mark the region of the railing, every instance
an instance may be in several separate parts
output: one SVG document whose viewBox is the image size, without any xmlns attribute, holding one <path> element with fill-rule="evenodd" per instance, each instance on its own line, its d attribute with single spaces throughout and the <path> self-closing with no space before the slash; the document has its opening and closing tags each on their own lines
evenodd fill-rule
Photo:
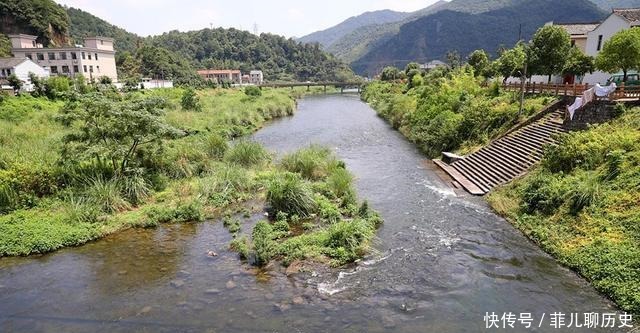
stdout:
<svg viewBox="0 0 640 333">
<path fill-rule="evenodd" d="M 594 86 L 587 84 L 550 84 L 529 82 L 524 85 L 525 93 L 530 94 L 540 94 L 545 93 L 557 96 L 581 96 L 587 90 Z M 608 98 L 608 100 L 636 99 L 640 99 L 640 86 L 632 86 L 626 87 L 623 82 Z M 521 83 L 507 83 L 502 85 L 502 89 L 506 91 L 521 91 L 522 87 Z"/>
</svg>

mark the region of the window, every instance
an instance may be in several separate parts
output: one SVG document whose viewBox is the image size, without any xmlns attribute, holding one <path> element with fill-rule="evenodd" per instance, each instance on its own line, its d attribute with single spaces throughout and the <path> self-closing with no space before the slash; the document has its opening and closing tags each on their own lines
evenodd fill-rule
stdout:
<svg viewBox="0 0 640 333">
<path fill-rule="evenodd" d="M 98 54 L 97 53 L 93 54 L 95 55 L 95 59 L 97 62 L 98 58 Z"/>
<path fill-rule="evenodd" d="M 83 70 L 86 74 L 87 70 L 87 66 L 85 65 L 83 65 Z"/>
<path fill-rule="evenodd" d="M 69 73 L 69 66 L 62 66 L 62 73 Z"/>
<path fill-rule="evenodd" d="M 26 52 L 25 57 L 31 60 L 33 60 L 32 55 L 31 53 L 27 53 Z"/>
<path fill-rule="evenodd" d="M 576 46 L 576 41 L 575 40 L 571 40 L 571 46 L 574 47 Z"/>
<path fill-rule="evenodd" d="M 93 66 L 89 66 L 89 70 L 92 74 L 93 72 Z"/>
<path fill-rule="evenodd" d="M 77 60 L 77 53 L 75 52 L 71 52 L 71 57 L 73 60 Z"/>
<path fill-rule="evenodd" d="M 88 59 L 91 60 L 92 58 L 92 57 L 91 53 L 88 53 Z"/>
<path fill-rule="evenodd" d="M 37 56 L 37 60 L 44 60 L 44 55 L 41 53 L 37 53 L 36 56 Z"/>
<path fill-rule="evenodd" d="M 36 42 L 34 39 L 32 42 L 32 47 L 36 47 Z"/>
<path fill-rule="evenodd" d="M 101 41 L 100 39 L 100 44 L 103 45 L 104 44 L 102 39 Z M 96 57 L 97 59 L 97 56 Z"/>
<path fill-rule="evenodd" d="M 79 72 L 79 68 L 78 65 L 74 65 L 73 67 L 73 71 L 74 73 L 78 73 Z"/>
<path fill-rule="evenodd" d="M 599 35 L 598 39 L 597 50 L 598 51 L 600 51 L 602 46 L 603 36 L 604 35 Z"/>
<path fill-rule="evenodd" d="M 1 70 L 2 76 L 6 76 L 6 74 L 5 69 L 3 69 Z"/>
<path fill-rule="evenodd" d="M 85 58 L 85 52 L 82 52 L 81 54 L 83 61 Z M 86 73 L 86 70 L 85 71 Z"/>
<path fill-rule="evenodd" d="M 52 66 L 51 65 L 50 70 L 52 74 L 56 74 L 58 73 L 58 69 L 57 66 Z"/>
<path fill-rule="evenodd" d="M 55 60 L 55 53 L 51 52 L 49 52 L 48 55 L 48 60 Z"/>
<path fill-rule="evenodd" d="M 99 74 L 100 72 L 100 67 L 98 66 L 96 66 L 96 69 Z"/>
<path fill-rule="evenodd" d="M 67 60 L 67 53 L 65 52 L 60 52 L 60 59 L 63 60 Z"/>
</svg>

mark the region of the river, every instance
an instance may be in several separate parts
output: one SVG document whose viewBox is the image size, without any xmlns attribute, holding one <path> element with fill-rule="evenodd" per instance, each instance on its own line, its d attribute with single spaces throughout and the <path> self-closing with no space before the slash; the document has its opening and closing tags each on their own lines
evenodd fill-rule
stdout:
<svg viewBox="0 0 640 333">
<path fill-rule="evenodd" d="M 241 263 L 235 254 L 225 250 L 231 238 L 220 222 L 210 221 L 198 224 L 167 225 L 154 229 L 128 230 L 78 248 L 64 249 L 49 255 L 0 259 L 0 332 L 295 332 L 474 332 L 485 331 L 485 313 L 531 313 L 536 327 L 543 317 L 543 324 L 536 332 L 574 332 L 567 328 L 559 330 L 551 328 L 549 318 L 553 312 L 565 312 L 567 326 L 571 313 L 612 312 L 616 309 L 586 282 L 559 264 L 529 241 L 503 219 L 493 214 L 482 198 L 472 197 L 449 188 L 416 149 L 354 95 L 310 96 L 300 100 L 295 116 L 274 121 L 252 137 L 279 154 L 315 143 L 331 147 L 355 175 L 358 194 L 383 216 L 385 221 L 375 242 L 375 252 L 356 265 L 338 270 L 321 270 L 287 277 L 280 269 L 259 271 Z M 217 258 L 205 255 L 211 250 L 218 252 Z M 516 324 L 513 332 L 528 331 Z M 260 213 L 250 218 L 254 222 L 262 218 Z"/>
</svg>

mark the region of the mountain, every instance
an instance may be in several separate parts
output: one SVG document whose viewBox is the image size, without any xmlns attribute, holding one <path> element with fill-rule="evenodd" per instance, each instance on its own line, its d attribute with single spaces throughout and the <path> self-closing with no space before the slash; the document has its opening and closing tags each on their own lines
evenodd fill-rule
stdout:
<svg viewBox="0 0 640 333">
<path fill-rule="evenodd" d="M 38 36 L 38 41 L 47 46 L 61 46 L 81 42 L 84 37 L 97 35 L 114 38 L 118 69 L 128 76 L 140 75 L 170 78 L 179 83 L 187 83 L 197 79 L 195 70 L 199 68 L 239 68 L 245 71 L 252 69 L 260 69 L 264 71 L 266 80 L 324 80 L 331 81 L 352 79 L 353 73 L 346 64 L 320 49 L 318 45 L 306 44 L 271 34 L 263 34 L 256 36 L 248 32 L 234 29 L 205 29 L 187 32 L 172 31 L 161 35 L 143 38 L 125 30 L 82 10 L 60 6 L 51 0 L 1 0 L 0 5 L 0 54 L 6 52 L 7 40 L 5 35 L 15 33 L 26 33 Z"/>
<path fill-rule="evenodd" d="M 353 69 L 358 73 L 372 75 L 380 71 L 384 66 L 391 65 L 402 67 L 412 61 L 424 62 L 434 59 L 444 60 L 446 52 L 454 50 L 465 56 L 476 49 L 484 49 L 493 55 L 501 45 L 513 45 L 518 39 L 520 25 L 522 25 L 522 37 L 528 40 L 539 27 L 550 21 L 563 22 L 573 22 L 596 21 L 604 18 L 606 13 L 587 0 L 519 0 L 515 1 L 500 1 L 508 5 L 498 9 L 479 12 L 474 14 L 446 9 L 417 19 L 401 26 L 398 33 L 379 44 L 351 64 Z M 482 0 L 472 0 L 479 4 Z"/>
<path fill-rule="evenodd" d="M 360 27 L 375 24 L 381 24 L 401 21 L 410 15 L 409 13 L 392 11 L 390 10 L 380 10 L 378 11 L 366 12 L 360 15 L 352 17 L 332 27 L 325 30 L 315 32 L 298 39 L 298 41 L 305 43 L 318 43 L 324 47 L 328 47 L 329 46 L 347 34 Z"/>
<path fill-rule="evenodd" d="M 640 7 L 640 0 L 590 0 L 601 8 L 607 11 L 611 11 L 614 8 L 635 8 Z"/>
</svg>

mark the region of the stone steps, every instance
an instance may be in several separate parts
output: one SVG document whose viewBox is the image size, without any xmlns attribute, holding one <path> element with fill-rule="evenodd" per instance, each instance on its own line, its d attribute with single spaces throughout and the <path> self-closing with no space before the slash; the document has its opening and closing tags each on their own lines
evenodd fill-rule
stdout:
<svg viewBox="0 0 640 333">
<path fill-rule="evenodd" d="M 528 169 L 541 160 L 545 145 L 555 144 L 555 134 L 568 132 L 563 126 L 561 120 L 564 116 L 564 108 L 559 108 L 536 121 L 502 137 L 492 142 L 478 151 L 464 157 L 449 164 L 439 161 L 435 163 L 442 168 L 469 192 L 476 195 L 482 195 L 487 193 L 495 187 L 509 182 L 527 172 Z"/>
</svg>

